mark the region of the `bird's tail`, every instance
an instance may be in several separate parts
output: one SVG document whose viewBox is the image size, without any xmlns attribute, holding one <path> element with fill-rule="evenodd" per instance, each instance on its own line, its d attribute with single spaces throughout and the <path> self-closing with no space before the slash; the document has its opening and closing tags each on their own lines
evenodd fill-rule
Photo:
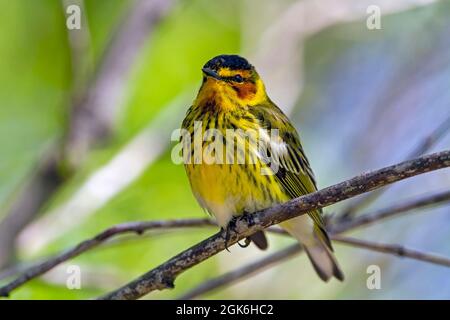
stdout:
<svg viewBox="0 0 450 320">
<path fill-rule="evenodd" d="M 344 276 L 334 255 L 331 243 L 325 230 L 313 224 L 307 214 L 299 217 L 292 219 L 282 223 L 282 227 L 284 228 L 302 244 L 315 270 L 321 279 L 326 282 L 333 276 L 343 282 Z"/>
<path fill-rule="evenodd" d="M 342 281 L 344 280 L 344 276 L 332 251 L 322 242 L 318 242 L 317 245 L 310 246 L 303 246 L 315 270 L 321 279 L 326 282 L 333 276 Z"/>
</svg>

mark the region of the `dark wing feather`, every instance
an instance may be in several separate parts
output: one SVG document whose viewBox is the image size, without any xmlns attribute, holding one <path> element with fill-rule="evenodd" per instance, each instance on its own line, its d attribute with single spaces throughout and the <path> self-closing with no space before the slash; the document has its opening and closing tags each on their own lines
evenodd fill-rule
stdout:
<svg viewBox="0 0 450 320">
<path fill-rule="evenodd" d="M 316 191 L 317 189 L 315 178 L 309 162 L 303 150 L 299 136 L 296 130 L 287 117 L 277 106 L 270 102 L 266 105 L 262 105 L 248 108 L 259 122 L 260 127 L 268 130 L 273 129 L 278 129 L 280 139 L 279 146 L 269 146 L 270 150 L 271 159 L 277 161 L 278 167 L 278 171 L 274 174 L 280 184 L 291 198 L 294 198 Z M 316 210 L 308 213 L 315 223 L 318 235 L 322 237 L 330 248 L 332 249 L 331 243 L 325 230 L 321 210 Z"/>
</svg>

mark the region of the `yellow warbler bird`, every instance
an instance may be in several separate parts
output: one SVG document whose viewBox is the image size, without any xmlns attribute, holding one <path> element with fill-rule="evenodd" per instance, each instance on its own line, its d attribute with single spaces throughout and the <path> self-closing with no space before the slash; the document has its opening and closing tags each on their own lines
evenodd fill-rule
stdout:
<svg viewBox="0 0 450 320">
<path fill-rule="evenodd" d="M 183 145 L 189 150 L 183 150 L 186 170 L 193 193 L 201 206 L 214 216 L 221 227 L 227 230 L 230 222 L 239 215 L 252 213 L 312 192 L 317 190 L 313 173 L 301 145 L 298 133 L 285 114 L 268 97 L 263 83 L 255 69 L 247 60 L 237 55 L 220 55 L 207 62 L 203 68 L 203 83 L 193 104 L 189 109 L 181 127 L 188 132 L 189 145 L 182 136 Z M 321 279 L 327 281 L 333 276 L 342 281 L 344 277 L 333 254 L 333 249 L 324 226 L 321 210 L 316 210 L 279 224 L 302 244 L 314 268 Z M 260 231 L 250 237 L 249 241 L 253 241 L 260 249 L 266 249 L 267 243 L 264 234 Z M 246 132 L 256 132 L 265 149 L 251 142 Z M 277 133 L 274 138 L 266 132 L 270 130 Z M 194 136 L 199 132 L 203 135 L 199 138 Z M 195 148 L 200 141 L 200 151 Z"/>
</svg>

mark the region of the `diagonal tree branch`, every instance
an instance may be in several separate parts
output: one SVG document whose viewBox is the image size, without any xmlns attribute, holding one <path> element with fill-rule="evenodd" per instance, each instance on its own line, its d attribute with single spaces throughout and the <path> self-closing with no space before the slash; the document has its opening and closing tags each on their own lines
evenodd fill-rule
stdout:
<svg viewBox="0 0 450 320">
<path fill-rule="evenodd" d="M 238 219 L 235 227 L 229 233 L 228 247 L 232 245 L 238 241 L 249 236 L 257 231 L 305 213 L 310 210 L 324 207 L 355 196 L 416 175 L 450 166 L 450 151 L 444 151 L 404 162 L 378 170 L 359 175 L 351 179 L 290 201 L 250 215 L 245 215 Z M 173 288 L 175 278 L 185 271 L 225 249 L 225 231 L 222 231 L 184 251 L 159 266 L 120 288 L 100 298 L 103 299 L 136 299 L 152 291 Z"/>
</svg>

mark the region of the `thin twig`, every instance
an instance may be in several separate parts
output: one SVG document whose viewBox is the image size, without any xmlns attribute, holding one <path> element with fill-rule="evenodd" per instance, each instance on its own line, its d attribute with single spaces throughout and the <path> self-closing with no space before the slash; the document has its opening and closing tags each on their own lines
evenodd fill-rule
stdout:
<svg viewBox="0 0 450 320">
<path fill-rule="evenodd" d="M 392 244 L 376 243 L 371 241 L 353 238 L 340 235 L 332 235 L 331 238 L 335 241 L 345 244 L 366 249 L 383 253 L 386 253 L 401 257 L 406 257 L 443 266 L 450 267 L 450 259 L 444 256 L 428 253 L 405 247 L 400 245 Z"/>
<path fill-rule="evenodd" d="M 159 229 L 168 229 L 205 226 L 214 224 L 210 219 L 179 219 L 177 220 L 173 220 L 138 222 L 130 222 L 116 225 L 107 229 L 93 237 L 84 241 L 69 249 L 55 256 L 33 266 L 28 269 L 16 279 L 0 289 L 0 296 L 7 296 L 9 292 L 29 281 L 43 274 L 56 266 L 85 252 L 101 244 L 112 237 L 126 233 L 134 233 L 141 234 L 145 231 Z"/>
<path fill-rule="evenodd" d="M 48 260 L 46 259 L 40 259 L 40 262 L 33 261 L 35 262 L 33 263 L 23 263 L 12 265 L 9 267 L 0 271 L 0 282 L 4 279 L 23 274 L 24 273 L 29 269 L 36 265 L 41 263 L 42 260 L 42 262 Z"/>
<path fill-rule="evenodd" d="M 431 149 L 450 129 L 450 115 L 441 123 L 436 127 L 437 128 L 418 142 L 418 143 L 412 151 L 408 153 L 404 160 L 406 160 L 417 157 L 425 153 Z M 356 199 L 347 206 L 341 213 L 340 218 L 342 221 L 347 220 L 354 215 L 363 208 L 368 206 L 380 197 L 384 193 L 388 190 L 389 187 L 383 188 L 369 194 L 365 195 L 358 199 Z"/>
<path fill-rule="evenodd" d="M 296 255 L 302 251 L 302 247 L 297 243 L 284 249 L 275 252 L 261 259 L 212 279 L 203 283 L 179 297 L 179 299 L 192 299 L 205 293 L 210 292 L 216 289 L 233 284 L 238 280 L 241 280 L 251 276 L 264 270 L 276 263 L 281 262 Z"/>
<path fill-rule="evenodd" d="M 329 230 L 333 233 L 341 233 L 351 229 L 353 230 L 359 227 L 369 225 L 380 220 L 388 218 L 415 209 L 439 204 L 440 203 L 450 201 L 450 190 L 430 195 L 424 196 L 418 199 L 405 201 L 399 204 L 382 209 L 356 217 L 348 221 L 346 220 L 340 222 L 338 221 L 329 225 Z"/>
<path fill-rule="evenodd" d="M 228 247 L 258 231 L 291 218 L 298 216 L 314 209 L 321 208 L 409 177 L 441 168 L 450 166 L 450 151 L 439 152 L 378 170 L 363 174 L 346 181 L 310 194 L 294 199 L 286 203 L 269 208 L 251 215 L 244 215 L 237 221 L 235 229 L 229 231 Z M 120 288 L 100 298 L 103 299 L 136 299 L 152 291 L 173 288 L 176 277 L 185 271 L 225 249 L 225 232 L 219 232 L 196 245 L 180 253 L 159 266 Z"/>
</svg>

